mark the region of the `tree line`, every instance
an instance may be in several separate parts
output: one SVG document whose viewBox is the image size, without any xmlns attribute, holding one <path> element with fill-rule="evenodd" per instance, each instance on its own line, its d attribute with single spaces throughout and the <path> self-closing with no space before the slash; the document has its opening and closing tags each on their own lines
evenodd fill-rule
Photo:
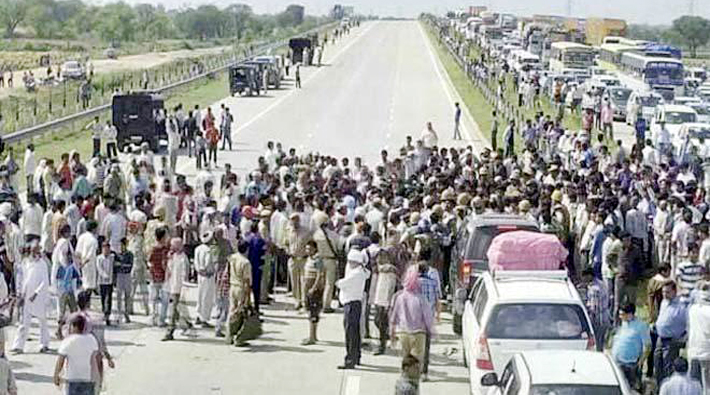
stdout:
<svg viewBox="0 0 710 395">
<path fill-rule="evenodd" d="M 46 39 L 71 39 L 96 38 L 113 43 L 170 39 L 204 39 L 224 38 L 248 39 L 291 30 L 306 24 L 315 26 L 322 21 L 320 17 L 306 16 L 302 5 L 290 5 L 284 11 L 274 15 L 257 15 L 247 4 L 235 4 L 222 8 L 210 5 L 168 11 L 162 5 L 140 4 L 132 6 L 120 1 L 104 5 L 87 4 L 80 0 L 0 0 L 0 27 L 8 38 L 19 36 Z"/>
<path fill-rule="evenodd" d="M 668 44 L 688 49 L 690 58 L 697 58 L 697 50 L 707 45 L 710 40 L 710 20 L 696 16 L 683 16 L 674 20 L 670 26 L 630 25 L 627 31 L 627 36 L 634 39 L 652 41 Z"/>
</svg>

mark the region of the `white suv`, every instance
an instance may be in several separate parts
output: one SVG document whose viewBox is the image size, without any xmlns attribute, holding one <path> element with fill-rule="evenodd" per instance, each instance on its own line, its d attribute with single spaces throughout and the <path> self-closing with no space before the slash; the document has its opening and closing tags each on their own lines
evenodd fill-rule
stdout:
<svg viewBox="0 0 710 395">
<path fill-rule="evenodd" d="M 562 350 L 548 351 L 528 351 L 515 355 L 508 363 L 499 379 L 495 373 L 489 373 L 482 378 L 482 385 L 490 388 L 493 395 L 577 394 L 614 395 L 628 395 L 635 394 L 629 386 L 622 372 L 609 355 L 599 352 Z"/>
<path fill-rule="evenodd" d="M 469 368 L 471 394 L 485 393 L 480 381 L 485 374 L 495 372 L 500 377 L 503 369 L 513 355 L 522 351 L 546 349 L 595 350 L 593 329 L 584 305 L 575 287 L 564 271 L 497 271 L 493 273 L 486 272 L 476 281 L 466 302 L 462 319 L 462 334 L 464 361 Z"/>
</svg>

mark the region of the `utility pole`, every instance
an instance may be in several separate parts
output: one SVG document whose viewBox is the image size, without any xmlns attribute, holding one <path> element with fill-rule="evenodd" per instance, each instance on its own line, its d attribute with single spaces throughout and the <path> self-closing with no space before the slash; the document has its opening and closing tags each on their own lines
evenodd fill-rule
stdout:
<svg viewBox="0 0 710 395">
<path fill-rule="evenodd" d="M 568 17 L 572 17 L 572 12 L 573 0 L 567 0 L 566 11 L 566 13 Z"/>
<path fill-rule="evenodd" d="M 691 16 L 695 16 L 695 0 L 689 0 L 689 15 Z"/>
</svg>

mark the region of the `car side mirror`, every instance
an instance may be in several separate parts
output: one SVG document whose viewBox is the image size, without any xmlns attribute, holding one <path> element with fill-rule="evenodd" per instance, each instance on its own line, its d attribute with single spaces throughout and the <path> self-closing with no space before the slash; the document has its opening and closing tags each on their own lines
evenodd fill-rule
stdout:
<svg viewBox="0 0 710 395">
<path fill-rule="evenodd" d="M 496 372 L 491 372 L 493 373 L 488 373 L 482 376 L 481 381 L 481 385 L 485 387 L 498 386 L 499 384 L 498 378 Z"/>
</svg>

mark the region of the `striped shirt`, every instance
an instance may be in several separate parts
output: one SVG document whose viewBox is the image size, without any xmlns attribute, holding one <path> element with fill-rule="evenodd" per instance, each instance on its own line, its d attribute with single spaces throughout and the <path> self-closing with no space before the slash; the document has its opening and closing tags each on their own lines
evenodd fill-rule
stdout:
<svg viewBox="0 0 710 395">
<path fill-rule="evenodd" d="M 676 269 L 676 275 L 679 291 L 679 295 L 684 298 L 687 298 L 694 289 L 698 282 L 703 279 L 705 273 L 705 269 L 700 263 L 689 261 L 684 261 L 679 263 Z"/>
</svg>

